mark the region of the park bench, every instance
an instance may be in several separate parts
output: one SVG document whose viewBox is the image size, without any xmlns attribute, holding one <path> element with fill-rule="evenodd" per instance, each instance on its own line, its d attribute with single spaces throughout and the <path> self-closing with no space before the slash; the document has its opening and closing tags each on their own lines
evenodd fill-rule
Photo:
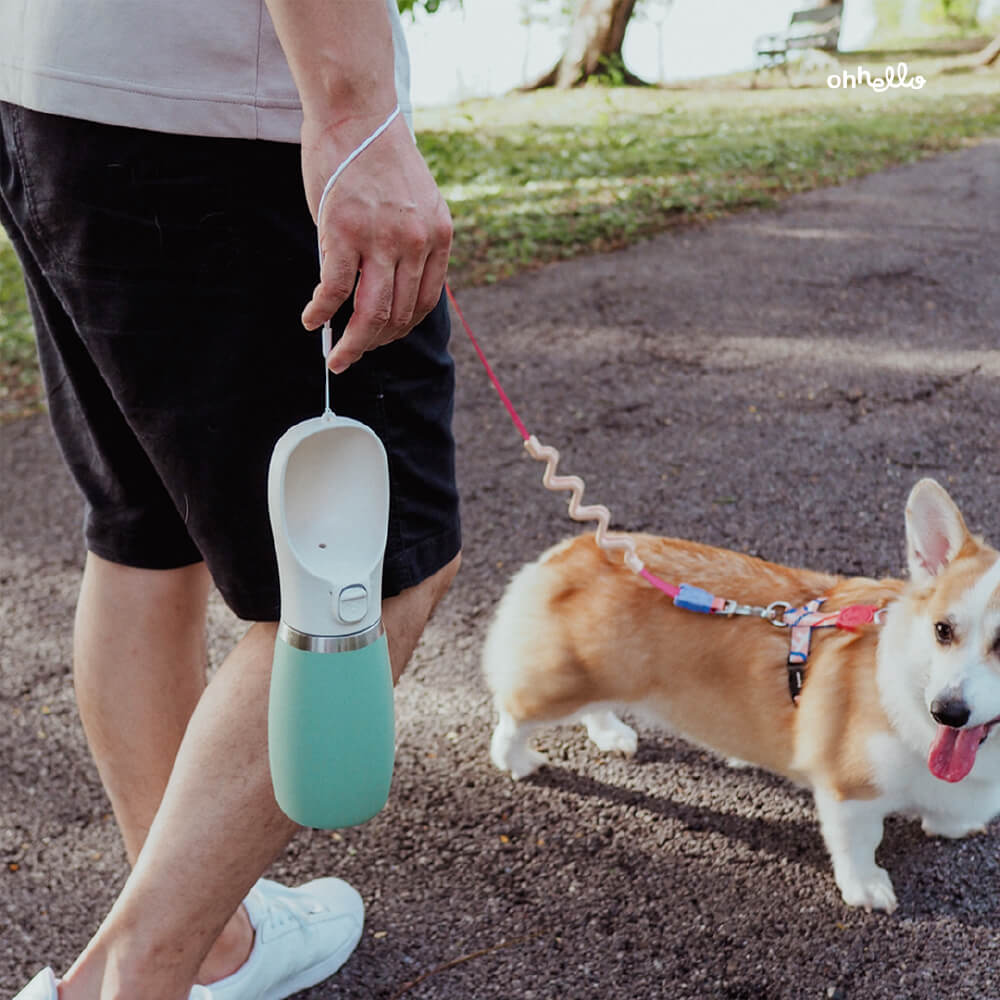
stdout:
<svg viewBox="0 0 1000 1000">
<path fill-rule="evenodd" d="M 760 70 L 780 67 L 788 77 L 788 53 L 793 50 L 816 49 L 827 51 L 836 51 L 839 41 L 843 3 L 792 12 L 787 28 L 783 32 L 760 35 L 754 42 L 755 66 L 755 81 Z"/>
</svg>

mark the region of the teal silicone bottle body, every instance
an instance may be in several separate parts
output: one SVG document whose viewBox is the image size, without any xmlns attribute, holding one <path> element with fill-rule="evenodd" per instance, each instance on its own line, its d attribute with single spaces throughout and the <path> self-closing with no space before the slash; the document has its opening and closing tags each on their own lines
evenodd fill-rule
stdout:
<svg viewBox="0 0 1000 1000">
<path fill-rule="evenodd" d="M 276 641 L 269 713 L 269 754 L 275 793 L 280 808 L 301 825 L 329 829 L 361 824 L 379 812 L 388 798 L 394 755 L 393 692 L 384 633 L 372 643 L 358 650 L 329 653 L 298 649 L 280 638 Z"/>
<path fill-rule="evenodd" d="M 269 504 L 281 585 L 281 621 L 275 646 L 268 719 L 269 758 L 276 799 L 283 812 L 301 825 L 330 829 L 360 824 L 378 813 L 388 798 L 394 760 L 394 726 L 392 676 L 380 610 L 381 574 L 388 519 L 388 474 L 384 448 L 372 431 L 360 423 L 328 413 L 294 426 L 276 443 L 269 473 Z"/>
</svg>

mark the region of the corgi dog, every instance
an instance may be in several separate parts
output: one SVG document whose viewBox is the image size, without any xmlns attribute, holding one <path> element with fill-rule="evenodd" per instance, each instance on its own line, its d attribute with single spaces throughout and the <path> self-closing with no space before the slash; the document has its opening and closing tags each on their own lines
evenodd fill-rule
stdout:
<svg viewBox="0 0 1000 1000">
<path fill-rule="evenodd" d="M 626 707 L 727 758 L 760 766 L 811 789 L 838 887 L 847 905 L 892 912 L 897 903 L 890 877 L 874 860 L 886 815 L 899 812 L 919 815 L 927 835 L 956 838 L 979 832 L 1000 812 L 1000 734 L 990 738 L 1000 719 L 1000 553 L 969 533 L 958 507 L 938 483 L 927 478 L 914 485 L 905 510 L 909 580 L 849 578 L 769 563 L 747 555 L 681 540 L 633 534 L 641 560 L 662 580 L 681 582 L 754 605 L 803 607 L 821 597 L 824 615 L 862 606 L 872 610 L 865 624 L 810 629 L 811 646 L 794 699 L 789 684 L 789 633 L 764 617 L 737 617 L 684 610 L 584 535 L 558 544 L 516 574 L 502 599 L 485 641 L 482 664 L 500 718 L 491 740 L 490 757 L 497 767 L 522 779 L 546 761 L 528 742 L 537 729 L 555 723 L 582 722 L 599 749 L 635 753 L 637 734 L 614 714 L 615 707 Z"/>
</svg>

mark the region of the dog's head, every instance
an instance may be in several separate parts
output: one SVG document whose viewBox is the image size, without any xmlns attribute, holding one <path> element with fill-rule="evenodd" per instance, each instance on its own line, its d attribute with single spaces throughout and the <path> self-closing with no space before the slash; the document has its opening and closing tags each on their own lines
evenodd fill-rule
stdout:
<svg viewBox="0 0 1000 1000">
<path fill-rule="evenodd" d="M 927 764 L 936 776 L 951 783 L 962 780 L 973 768 L 980 746 L 1000 722 L 1000 554 L 969 533 L 961 514 L 945 490 L 935 480 L 923 479 L 912 489 L 906 508 L 907 553 L 911 583 L 911 606 L 916 616 L 908 623 L 910 652 L 918 656 L 924 669 L 918 673 L 924 683 L 923 700 L 934 733 Z"/>
</svg>

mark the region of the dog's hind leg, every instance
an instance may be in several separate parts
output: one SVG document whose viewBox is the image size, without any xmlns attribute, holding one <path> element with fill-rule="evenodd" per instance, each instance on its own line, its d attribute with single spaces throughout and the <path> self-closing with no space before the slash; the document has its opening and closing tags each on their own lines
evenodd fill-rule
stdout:
<svg viewBox="0 0 1000 1000">
<path fill-rule="evenodd" d="M 491 738 L 490 753 L 491 760 L 498 769 L 509 772 L 515 780 L 526 777 L 548 761 L 545 756 L 528 745 L 529 738 L 542 726 L 537 722 L 518 722 L 509 712 L 498 706 L 499 720 Z"/>
<path fill-rule="evenodd" d="M 638 742 L 637 734 L 633 729 L 623 722 L 611 710 L 589 711 L 580 717 L 586 728 L 588 736 L 601 751 L 619 751 L 630 756 L 636 753 Z"/>
</svg>

